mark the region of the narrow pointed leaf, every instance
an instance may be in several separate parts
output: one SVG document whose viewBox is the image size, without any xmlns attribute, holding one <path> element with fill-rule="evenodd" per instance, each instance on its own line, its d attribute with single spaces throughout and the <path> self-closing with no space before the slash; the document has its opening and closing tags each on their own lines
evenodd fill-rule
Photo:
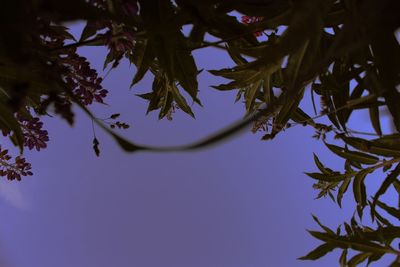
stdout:
<svg viewBox="0 0 400 267">
<path fill-rule="evenodd" d="M 378 261 L 384 254 L 380 253 L 375 253 L 373 254 L 368 257 L 368 261 L 366 266 L 368 267 L 371 263 Z"/>
<path fill-rule="evenodd" d="M 175 85 L 172 85 L 171 87 L 172 95 L 174 99 L 178 105 L 184 112 L 188 114 L 194 118 L 195 117 L 191 109 L 187 103 L 185 99 L 180 93 L 178 89 Z"/>
<path fill-rule="evenodd" d="M 153 61 L 155 56 L 151 45 L 148 44 L 149 41 L 144 41 L 136 44 L 135 46 L 133 60 L 137 70 L 133 79 L 131 83 L 131 87 L 135 85 L 137 83 L 142 79 L 149 69 L 150 66 Z"/>
<path fill-rule="evenodd" d="M 392 147 L 373 141 L 369 141 L 361 138 L 353 137 L 340 136 L 341 139 L 347 144 L 357 149 L 368 153 L 385 156 L 390 157 L 400 157 L 400 150 L 398 150 Z"/>
<path fill-rule="evenodd" d="M 328 170 L 320 161 L 316 154 L 314 152 L 313 156 L 314 154 L 314 161 L 319 170 L 324 174 L 330 175 L 331 173 L 332 175 L 332 171 Z"/>
<path fill-rule="evenodd" d="M 355 175 L 355 173 L 337 174 L 333 174 L 329 175 L 318 173 L 305 173 L 305 174 L 314 179 L 322 181 L 333 182 L 339 182 L 349 177 L 351 177 Z"/>
<path fill-rule="evenodd" d="M 373 198 L 373 207 L 374 207 L 378 200 L 380 196 L 382 196 L 392 184 L 393 182 L 397 180 L 397 178 L 400 174 L 400 162 L 395 168 L 387 177 L 383 182 L 378 190 L 375 194 Z"/>
<path fill-rule="evenodd" d="M 339 259 L 339 261 L 340 267 L 348 267 L 346 266 L 347 264 L 347 249 L 343 249 L 342 253 Z"/>
<path fill-rule="evenodd" d="M 358 207 L 363 208 L 367 205 L 366 186 L 365 188 L 364 180 L 366 176 L 369 172 L 368 170 L 362 170 L 356 174 L 353 183 L 353 187 L 354 197 L 357 203 Z M 361 218 L 360 214 L 360 210 L 359 215 Z"/>
<path fill-rule="evenodd" d="M 341 202 L 344 194 L 347 190 L 351 181 L 351 177 L 347 177 L 341 184 L 338 191 L 337 198 L 337 202 L 339 206 L 340 208 L 341 206 Z"/>
<path fill-rule="evenodd" d="M 381 125 L 380 124 L 379 107 L 371 107 L 370 109 L 369 107 L 369 112 L 371 123 L 376 133 L 380 136 L 382 135 Z"/>
<path fill-rule="evenodd" d="M 348 262 L 348 267 L 354 267 L 363 262 L 369 257 L 373 254 L 369 252 L 365 252 L 367 253 L 360 253 L 352 257 Z"/>
<path fill-rule="evenodd" d="M 391 207 L 380 201 L 378 201 L 377 200 L 376 205 L 386 211 L 387 213 L 400 220 L 400 209 L 397 209 L 393 207 Z"/>
<path fill-rule="evenodd" d="M 334 245 L 326 244 L 322 244 L 306 255 L 302 257 L 301 257 L 297 259 L 304 260 L 316 260 L 324 256 L 331 251 L 336 248 Z"/>
<path fill-rule="evenodd" d="M 346 150 L 347 149 L 338 146 L 325 143 L 325 144 L 331 151 L 339 156 L 352 161 L 358 162 L 364 164 L 375 164 L 380 160 L 377 157 L 363 153 L 362 152 Z"/>
<path fill-rule="evenodd" d="M 313 220 L 324 230 L 325 230 L 328 234 L 335 235 L 334 231 L 333 231 L 329 228 L 322 224 L 316 216 L 312 215 Z"/>
</svg>

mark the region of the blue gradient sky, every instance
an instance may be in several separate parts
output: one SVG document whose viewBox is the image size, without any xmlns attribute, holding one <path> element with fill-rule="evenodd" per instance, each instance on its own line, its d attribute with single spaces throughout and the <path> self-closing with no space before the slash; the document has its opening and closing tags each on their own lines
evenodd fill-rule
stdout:
<svg viewBox="0 0 400 267">
<path fill-rule="evenodd" d="M 320 217 L 321 221 L 333 227 L 351 218 L 354 206 L 351 192 L 346 196 L 342 211 L 330 200 L 314 200 L 316 193 L 311 187 L 313 182 L 302 173 L 315 170 L 311 153 L 316 152 L 328 166 L 342 168 L 343 162 L 327 152 L 322 143 L 311 138 L 313 131 L 307 128 L 295 127 L 278 136 L 271 142 L 262 142 L 259 135 L 246 133 L 210 149 L 195 152 L 162 154 L 154 153 L 125 154 L 111 139 L 99 129 L 95 130 L 100 141 L 101 157 L 96 158 L 91 148 L 92 134 L 90 119 L 77 110 L 76 126 L 72 128 L 57 119 L 45 119 L 51 138 L 49 148 L 39 153 L 27 153 L 34 166 L 34 176 L 25 179 L 20 183 L 0 182 L 0 208 L 2 216 L 0 223 L 0 266 L 21 267 L 110 267 L 250 267 L 273 266 L 338 266 L 337 260 L 340 253 L 336 251 L 316 263 L 295 260 L 319 244 L 304 229 L 318 229 L 311 217 L 311 213 Z M 121 119 L 131 124 L 131 128 L 122 134 L 137 142 L 158 145 L 182 144 L 204 136 L 240 118 L 245 110 L 241 104 L 234 104 L 235 92 L 221 93 L 209 87 L 223 81 L 204 72 L 200 75 L 200 96 L 205 108 L 195 107 L 196 121 L 178 110 L 172 122 L 157 120 L 157 113 L 145 117 L 146 102 L 133 94 L 150 91 L 151 80 L 149 76 L 131 91 L 128 88 L 135 69 L 124 63 L 106 78 L 105 87 L 111 91 L 108 101 L 110 107 L 95 108 L 99 117 L 118 112 L 122 114 Z M 222 52 L 212 49 L 195 52 L 199 68 L 216 69 L 233 64 Z M 99 69 L 105 52 L 97 48 L 81 50 Z M 356 122 L 359 126 L 366 122 L 362 113 Z"/>
</svg>

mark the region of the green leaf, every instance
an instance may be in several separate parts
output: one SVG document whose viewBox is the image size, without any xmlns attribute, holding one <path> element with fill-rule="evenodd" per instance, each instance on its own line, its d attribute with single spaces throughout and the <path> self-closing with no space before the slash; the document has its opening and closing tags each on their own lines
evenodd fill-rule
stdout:
<svg viewBox="0 0 400 267">
<path fill-rule="evenodd" d="M 305 174 L 314 179 L 322 181 L 331 182 L 338 182 L 342 181 L 347 178 L 350 177 L 354 176 L 356 173 L 345 173 L 347 174 L 334 173 L 330 175 L 328 175 L 320 173 L 305 173 Z"/>
<path fill-rule="evenodd" d="M 353 183 L 353 187 L 354 197 L 356 201 L 358 210 L 359 217 L 361 218 L 362 216 L 362 210 L 367 204 L 366 188 L 364 182 L 364 180 L 366 176 L 370 171 L 371 170 L 365 169 L 356 174 Z"/>
<path fill-rule="evenodd" d="M 93 144 L 93 149 L 95 153 L 95 154 L 98 158 L 100 156 L 100 152 L 99 145 L 100 144 L 98 140 L 96 139 L 98 138 L 94 138 L 92 142 Z"/>
<path fill-rule="evenodd" d="M 256 94 L 260 91 L 262 83 L 262 80 L 259 80 L 248 87 L 245 94 L 246 106 L 247 111 L 251 111 L 253 110 L 254 102 L 256 98 Z"/>
<path fill-rule="evenodd" d="M 379 260 L 384 254 L 382 253 L 375 253 L 373 254 L 368 257 L 368 261 L 366 266 L 368 267 L 372 262 L 375 262 Z"/>
<path fill-rule="evenodd" d="M 283 127 L 287 122 L 296 110 L 303 96 L 304 92 L 304 86 L 299 83 L 298 80 L 299 71 L 303 63 L 303 60 L 309 45 L 309 40 L 306 40 L 300 47 L 297 51 L 290 56 L 288 60 L 288 64 L 285 75 L 290 84 L 288 84 L 288 89 L 285 93 L 286 100 L 277 116 L 274 121 L 273 131 L 272 134 L 275 134 L 283 129 Z"/>
<path fill-rule="evenodd" d="M 232 86 L 233 88 L 238 87 L 244 87 L 249 83 L 251 83 L 255 81 L 260 78 L 260 73 L 257 71 L 244 69 L 246 70 L 240 70 L 229 68 L 224 68 L 226 69 L 214 70 L 208 70 L 208 72 L 216 76 L 220 76 L 224 78 L 233 80 L 237 81 L 240 81 L 241 85 L 238 82 L 237 85 Z"/>
<path fill-rule="evenodd" d="M 298 77 L 300 69 L 302 66 L 305 55 L 309 46 L 309 40 L 307 40 L 299 47 L 298 51 L 297 51 L 290 56 L 289 57 L 285 74 L 287 76 L 287 80 L 290 82 L 289 87 L 294 87 L 297 82 Z"/>
<path fill-rule="evenodd" d="M 363 252 L 365 253 L 360 253 L 352 257 L 348 262 L 348 267 L 354 267 L 363 262 L 369 257 L 374 254 L 369 252 Z"/>
<path fill-rule="evenodd" d="M 383 182 L 378 190 L 375 194 L 373 198 L 373 206 L 371 207 L 374 207 L 378 200 L 380 196 L 382 196 L 393 183 L 393 182 L 397 180 L 397 178 L 400 174 L 400 162 L 395 168 L 387 177 Z"/>
<path fill-rule="evenodd" d="M 316 154 L 314 153 L 313 152 L 314 160 L 314 161 L 319 170 L 324 174 L 331 175 L 332 173 L 332 171 L 327 169 L 320 161 Z"/>
<path fill-rule="evenodd" d="M 369 153 L 388 157 L 400 157 L 400 150 L 390 147 L 384 144 L 380 143 L 375 140 L 371 141 L 367 141 L 367 140 L 355 137 L 348 137 L 341 135 L 340 138 L 347 144 L 359 150 Z"/>
<path fill-rule="evenodd" d="M 354 107 L 362 104 L 369 103 L 372 101 L 376 101 L 374 100 L 378 97 L 374 94 L 369 94 L 371 95 L 363 96 L 363 97 L 352 100 L 347 101 L 346 107 Z"/>
<path fill-rule="evenodd" d="M 336 248 L 334 245 L 326 244 L 322 244 L 306 255 L 302 257 L 301 257 L 297 259 L 304 260 L 316 260 L 324 256 L 331 251 Z"/>
<path fill-rule="evenodd" d="M 380 123 L 379 108 L 380 107 L 370 107 L 369 110 L 369 112 L 371 123 L 376 133 L 380 136 L 382 136 L 382 132 Z"/>
<path fill-rule="evenodd" d="M 88 21 L 85 26 L 81 34 L 80 41 L 84 41 L 86 40 L 90 37 L 96 34 L 98 29 L 97 28 L 93 22 L 94 21 Z"/>
<path fill-rule="evenodd" d="M 144 77 L 150 67 L 150 66 L 153 61 L 155 56 L 151 45 L 148 44 L 149 40 L 144 40 L 144 41 L 136 43 L 133 55 L 133 62 L 136 66 L 137 71 L 136 72 L 134 77 L 131 83 L 130 87 L 132 87 Z"/>
<path fill-rule="evenodd" d="M 240 65 L 248 63 L 248 61 L 244 58 L 243 58 L 238 50 L 233 46 L 226 46 L 227 51 L 232 60 L 238 65 Z"/>
<path fill-rule="evenodd" d="M 326 143 L 324 144 L 334 153 L 343 158 L 347 159 L 364 164 L 375 164 L 380 160 L 377 157 L 363 153 L 356 151 L 351 151 L 344 148 Z"/>
<path fill-rule="evenodd" d="M 370 208 L 370 211 L 372 220 L 373 222 L 375 218 L 376 219 L 383 224 L 388 226 L 392 225 L 389 220 L 388 220 L 381 215 L 374 209 Z M 373 203 L 369 202 L 370 205 L 373 205 L 371 204 Z"/>
<path fill-rule="evenodd" d="M 171 92 L 167 91 L 166 95 L 162 98 L 161 108 L 159 114 L 159 120 L 160 120 L 166 116 L 170 111 L 172 107 L 173 97 Z"/>
<path fill-rule="evenodd" d="M 339 259 L 339 261 L 340 267 L 347 267 L 347 249 L 343 249 L 342 253 Z"/>
<path fill-rule="evenodd" d="M 296 122 L 298 123 L 305 124 L 309 125 L 314 126 L 316 125 L 313 119 L 306 113 L 301 109 L 299 108 L 297 108 L 295 112 L 292 114 L 291 119 Z"/>
<path fill-rule="evenodd" d="M 301 100 L 303 96 L 304 91 L 304 87 L 298 88 L 298 91 L 293 95 L 291 95 L 285 94 L 286 100 L 284 103 L 277 116 L 275 117 L 272 132 L 273 136 L 274 135 L 282 130 L 284 126 L 296 111 Z"/>
<path fill-rule="evenodd" d="M 350 239 L 346 237 L 341 236 L 339 237 L 330 235 L 330 234 L 314 231 L 308 231 L 312 236 L 320 240 L 325 242 L 336 246 L 336 247 L 344 249 L 349 248 L 356 250 L 365 252 L 380 253 L 388 253 L 390 250 L 384 247 L 372 242 L 361 240 L 356 240 Z"/>
<path fill-rule="evenodd" d="M 324 230 L 325 230 L 325 232 L 331 235 L 335 235 L 335 232 L 333 231 L 329 228 L 322 224 L 316 216 L 312 215 L 313 220 Z"/>
<path fill-rule="evenodd" d="M 201 44 L 203 41 L 204 37 L 206 33 L 206 30 L 204 26 L 202 25 L 194 24 L 192 30 L 190 31 L 189 38 L 190 42 L 194 43 L 195 44 Z"/>
<path fill-rule="evenodd" d="M 393 186 L 398 194 L 400 195 L 400 184 L 399 180 L 395 180 L 393 183 Z"/>
<path fill-rule="evenodd" d="M 264 77 L 262 86 L 264 95 L 264 99 L 265 103 L 269 104 L 272 100 L 273 96 L 273 93 L 271 85 L 271 75 L 268 75 Z"/>
<path fill-rule="evenodd" d="M 172 95 L 178 106 L 186 113 L 195 118 L 195 117 L 191 109 L 187 103 L 185 99 L 180 93 L 178 89 L 175 85 L 172 85 L 171 87 Z"/>
<path fill-rule="evenodd" d="M 341 206 L 341 202 L 344 194 L 347 190 L 351 181 L 351 177 L 347 177 L 341 184 L 338 191 L 337 198 L 337 202 L 339 206 L 340 208 Z"/>
<path fill-rule="evenodd" d="M 390 267 L 399 267 L 400 265 L 400 256 L 397 256 L 395 260 L 388 266 Z"/>
<path fill-rule="evenodd" d="M 379 145 L 384 147 L 391 148 L 395 149 L 400 150 L 400 134 L 389 134 L 391 135 L 386 135 L 382 136 L 379 138 L 371 140 L 373 144 Z"/>
<path fill-rule="evenodd" d="M 382 202 L 378 200 L 376 203 L 376 205 L 386 211 L 387 213 L 400 220 L 400 210 L 389 206 Z"/>
<path fill-rule="evenodd" d="M 175 74 L 177 79 L 182 87 L 193 99 L 197 99 L 198 87 L 197 77 L 198 71 L 193 57 L 184 45 L 181 49 L 175 51 Z"/>
<path fill-rule="evenodd" d="M 399 44 L 395 37 L 394 30 L 387 26 L 387 20 L 380 16 L 374 17 L 376 18 L 367 20 L 370 28 L 374 29 L 374 34 L 370 36 L 371 48 L 379 77 L 379 82 L 381 85 L 386 104 L 392 116 L 392 119 L 397 131 L 400 131 L 400 107 L 398 104 L 400 101 L 400 93 L 396 90 L 399 80 L 398 80 L 400 69 L 400 53 Z M 382 12 L 384 11 L 383 5 L 371 4 L 372 8 L 376 8 Z"/>
</svg>

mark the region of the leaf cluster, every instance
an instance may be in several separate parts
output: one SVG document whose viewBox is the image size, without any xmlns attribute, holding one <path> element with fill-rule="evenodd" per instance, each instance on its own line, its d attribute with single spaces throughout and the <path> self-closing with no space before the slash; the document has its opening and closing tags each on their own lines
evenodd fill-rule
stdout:
<svg viewBox="0 0 400 267">
<path fill-rule="evenodd" d="M 260 1 L 238 0 L 227 1 L 215 0 L 91 0 L 87 1 L 15 0 L 3 3 L 0 14 L 0 130 L 19 148 L 44 148 L 48 137 L 37 120 L 38 116 L 58 115 L 69 123 L 73 123 L 72 104 L 77 105 L 100 127 L 110 134 L 125 151 L 179 151 L 203 148 L 224 140 L 253 124 L 253 131 L 264 129 L 263 140 L 271 140 L 284 130 L 297 125 L 309 126 L 316 130 L 315 138 L 323 140 L 328 150 L 345 160 L 344 172 L 334 171 L 325 166 L 315 154 L 314 159 L 319 172 L 306 173 L 318 182 L 313 186 L 320 191 L 318 197 L 329 196 L 341 206 L 343 196 L 351 185 L 360 219 L 368 205 L 372 219 L 377 223 L 377 230 L 362 226 L 354 221 L 344 225 L 347 235 L 341 235 L 321 225 L 325 232 L 310 232 L 315 237 L 323 241 L 323 245 L 303 258 L 315 260 L 337 247 L 344 251 L 340 260 L 342 265 L 354 266 L 365 260 L 376 261 L 385 253 L 400 254 L 389 245 L 398 235 L 397 226 L 378 212 L 381 209 L 398 219 L 398 209 L 380 201 L 380 197 L 392 186 L 399 192 L 400 152 L 400 94 L 397 89 L 400 83 L 400 46 L 394 32 L 400 27 L 400 2 L 395 0 L 322 0 L 280 0 Z M 103 68 L 115 69 L 123 58 L 135 66 L 131 87 L 136 87 L 147 73 L 154 79 L 151 88 L 138 96 L 149 102 L 147 112 L 158 111 L 159 118 L 171 119 L 176 108 L 193 117 L 192 104 L 200 105 L 198 77 L 199 73 L 193 53 L 197 49 L 213 48 L 229 55 L 234 66 L 207 71 L 213 75 L 228 79 L 226 83 L 213 86 L 218 91 L 238 90 L 236 101 L 244 104 L 246 117 L 217 133 L 197 142 L 183 146 L 167 148 L 151 147 L 130 142 L 114 132 L 114 128 L 128 128 L 128 124 L 116 120 L 119 115 L 115 114 L 104 120 L 97 118 L 88 108 L 95 102 L 103 104 L 108 92 L 102 86 L 102 80 L 87 60 L 78 54 L 77 49 L 86 46 L 102 46 L 108 49 Z M 360 138 L 360 133 L 349 128 L 349 120 L 359 109 L 368 111 L 375 138 L 370 140 Z M 372 198 L 368 197 L 365 179 L 378 169 L 382 169 L 386 177 Z M 85 26 L 80 38 L 76 41 L 64 24 L 76 20 L 84 21 Z M 300 106 L 306 90 L 311 90 L 314 116 L 307 114 Z M 382 112 L 386 109 L 395 128 L 392 133 L 385 134 L 381 126 Z M 340 145 L 325 142 L 328 134 L 333 134 L 344 143 Z M 349 248 L 360 253 L 348 261 L 346 257 Z M 99 142 L 94 135 L 93 150 L 99 155 Z M 327 117 L 329 122 L 324 124 L 316 121 L 321 117 Z M 243 23 L 235 14 L 245 15 L 247 23 Z M 212 36 L 218 40 L 211 43 L 207 36 Z M 316 103 L 315 96 L 320 97 L 320 104 Z M 191 28 L 187 34 L 183 27 Z"/>
</svg>

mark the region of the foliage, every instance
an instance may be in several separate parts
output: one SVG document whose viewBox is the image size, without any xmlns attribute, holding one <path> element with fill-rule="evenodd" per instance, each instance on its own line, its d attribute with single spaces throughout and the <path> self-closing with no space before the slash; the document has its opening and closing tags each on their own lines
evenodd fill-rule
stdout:
<svg viewBox="0 0 400 267">
<path fill-rule="evenodd" d="M 317 181 L 313 188 L 319 190 L 318 197 L 329 196 L 341 206 L 343 196 L 351 185 L 360 220 L 368 207 L 376 228 L 362 226 L 355 218 L 344 224 L 345 234 L 331 230 L 314 218 L 324 231 L 309 233 L 324 243 L 301 259 L 314 260 L 337 248 L 343 251 L 340 261 L 341 266 L 354 266 L 366 260 L 370 263 L 379 260 L 385 253 L 397 256 L 392 266 L 400 265 L 400 252 L 393 247 L 393 242 L 400 237 L 399 227 L 392 224 L 400 219 L 400 209 L 379 199 L 393 186 L 400 196 L 400 133 L 400 95 L 398 91 L 400 80 L 400 49 L 394 33 L 400 26 L 400 2 L 393 0 L 298 0 L 233 0 L 229 1 L 209 0 L 200 1 L 188 0 L 71 0 L 67 1 L 39 0 L 15 0 L 3 2 L 0 12 L 0 129 L 22 152 L 24 148 L 42 150 L 49 139 L 47 131 L 42 128 L 41 116 L 56 114 L 72 125 L 75 118 L 71 108 L 74 103 L 85 111 L 96 123 L 111 135 L 125 151 L 153 150 L 160 151 L 195 149 L 208 146 L 228 137 L 252 124 L 254 132 L 261 130 L 265 132 L 263 139 L 270 140 L 287 128 L 299 124 L 313 127 L 316 131 L 315 138 L 322 139 L 328 150 L 345 160 L 344 172 L 330 170 L 314 155 L 315 164 L 320 171 L 306 174 Z M 132 80 L 133 87 L 150 71 L 154 78 L 151 91 L 138 96 L 149 102 L 147 112 L 159 111 L 159 118 L 170 119 L 176 108 L 194 117 L 190 102 L 201 105 L 198 95 L 197 68 L 191 51 L 208 47 L 213 47 L 229 54 L 235 64 L 232 68 L 209 70 L 211 74 L 229 79 L 230 83 L 213 86 L 217 91 L 238 90 L 237 100 L 243 100 L 247 117 L 222 131 L 188 146 L 165 148 L 155 148 L 139 145 L 126 140 L 113 132 L 114 128 L 129 128 L 127 124 L 116 120 L 120 114 L 113 114 L 107 119 L 96 118 L 87 108 L 94 103 L 103 103 L 108 93 L 102 86 L 102 80 L 86 59 L 77 53 L 77 48 L 92 45 L 104 46 L 109 49 L 103 67 L 114 69 L 124 57 L 135 65 L 137 70 Z M 12 164 L 7 150 L 0 148 L 0 174 L 12 180 L 31 174 L 29 164 L 19 155 Z M 368 110 L 376 137 L 370 141 L 359 137 L 361 133 L 348 128 L 349 119 L 356 110 Z M 299 105 L 307 88 L 312 91 L 314 111 L 317 111 L 314 94 L 321 98 L 321 113 L 313 118 L 300 109 Z M 372 198 L 367 195 L 365 180 L 369 174 L 381 168 L 386 176 Z M 380 123 L 381 113 L 387 107 L 396 130 L 392 133 L 384 135 Z M 79 40 L 75 40 L 64 24 L 76 20 L 83 21 L 86 25 Z M 334 135 L 343 145 L 326 143 L 326 135 Z M 94 135 L 93 148 L 99 156 L 99 142 Z M 350 249 L 359 253 L 347 261 L 347 253 Z M 218 38 L 218 42 L 210 42 L 204 37 L 208 34 Z M 181 28 L 185 25 L 192 26 L 189 34 L 184 34 Z M 315 122 L 320 117 L 328 117 L 329 124 Z M 395 219 L 389 219 L 380 214 L 382 210 Z M 243 18 L 237 19 L 232 12 L 242 14 Z"/>
</svg>

